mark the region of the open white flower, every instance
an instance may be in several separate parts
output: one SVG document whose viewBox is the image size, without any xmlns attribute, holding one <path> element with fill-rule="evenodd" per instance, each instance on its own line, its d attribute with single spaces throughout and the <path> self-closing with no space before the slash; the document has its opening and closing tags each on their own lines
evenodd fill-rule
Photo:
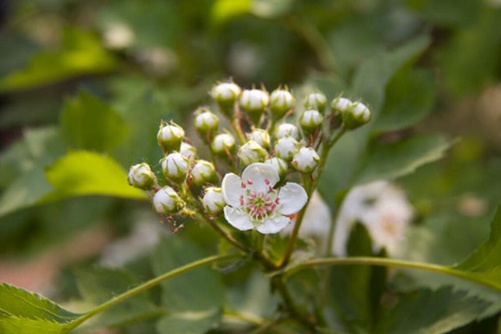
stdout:
<svg viewBox="0 0 501 334">
<path fill-rule="evenodd" d="M 222 182 L 222 190 L 224 199 L 227 204 L 224 209 L 224 214 L 226 219 L 231 225 L 240 230 L 249 230 L 255 228 L 262 234 L 266 234 L 277 233 L 288 225 L 291 220 L 291 216 L 301 210 L 306 203 L 308 197 L 303 187 L 296 183 L 287 183 L 282 187 L 278 189 L 273 188 L 279 180 L 279 176 L 277 171 L 273 166 L 263 163 L 255 163 L 248 166 L 243 172 L 241 177 L 231 173 L 226 174 Z"/>
</svg>

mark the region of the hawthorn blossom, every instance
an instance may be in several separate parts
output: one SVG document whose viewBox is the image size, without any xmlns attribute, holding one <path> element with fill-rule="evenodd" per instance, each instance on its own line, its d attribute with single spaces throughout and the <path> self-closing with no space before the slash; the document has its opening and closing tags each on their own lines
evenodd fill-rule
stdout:
<svg viewBox="0 0 501 334">
<path fill-rule="evenodd" d="M 224 211 L 225 218 L 231 225 L 240 230 L 249 230 L 256 228 L 259 233 L 266 234 L 277 233 L 288 225 L 292 218 L 292 216 L 301 210 L 307 202 L 308 197 L 303 187 L 296 183 L 287 182 L 282 188 L 273 188 L 279 180 L 279 176 L 277 170 L 269 164 L 261 163 L 255 163 L 248 166 L 243 172 L 241 177 L 231 173 L 226 174 L 222 182 L 222 187 L 223 197 L 227 205 L 225 206 Z"/>
</svg>

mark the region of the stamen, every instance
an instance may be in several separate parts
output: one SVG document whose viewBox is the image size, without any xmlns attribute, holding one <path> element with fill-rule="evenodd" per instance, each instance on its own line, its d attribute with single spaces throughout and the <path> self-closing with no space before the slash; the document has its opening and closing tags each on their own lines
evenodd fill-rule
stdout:
<svg viewBox="0 0 501 334">
<path fill-rule="evenodd" d="M 247 180 L 247 184 L 252 185 L 253 183 L 253 181 L 249 179 Z"/>
<path fill-rule="evenodd" d="M 264 179 L 265 184 L 268 185 L 270 184 L 270 181 L 268 179 Z"/>
<path fill-rule="evenodd" d="M 242 181 L 241 184 L 241 186 L 244 190 L 246 188 L 246 184 Z"/>
</svg>

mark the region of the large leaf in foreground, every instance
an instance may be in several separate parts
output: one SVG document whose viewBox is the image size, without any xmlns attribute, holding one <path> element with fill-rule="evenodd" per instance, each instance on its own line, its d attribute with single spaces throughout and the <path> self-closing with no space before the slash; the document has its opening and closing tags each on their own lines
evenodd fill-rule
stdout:
<svg viewBox="0 0 501 334">
<path fill-rule="evenodd" d="M 143 192 L 128 185 L 127 180 L 127 173 L 116 161 L 109 157 L 92 152 L 84 151 L 76 151 L 68 154 L 54 163 L 46 172 L 46 176 L 49 183 L 54 186 L 55 190 L 42 199 L 45 201 L 50 201 L 67 197 L 89 195 L 103 195 L 137 199 L 142 199 L 146 198 Z"/>
<path fill-rule="evenodd" d="M 402 296 L 396 306 L 384 315 L 377 329 L 376 333 L 387 334 L 412 333 L 417 334 L 437 334 L 444 333 L 473 321 L 484 310 L 489 306 L 488 302 L 468 295 L 465 291 L 456 291 L 449 287 L 445 287 L 435 291 L 428 289 L 421 289 L 417 291 L 406 294 Z"/>
</svg>

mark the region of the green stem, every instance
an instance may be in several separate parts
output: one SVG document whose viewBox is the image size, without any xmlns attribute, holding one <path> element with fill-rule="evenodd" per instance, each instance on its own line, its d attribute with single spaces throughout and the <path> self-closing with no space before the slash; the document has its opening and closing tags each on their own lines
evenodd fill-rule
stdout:
<svg viewBox="0 0 501 334">
<path fill-rule="evenodd" d="M 231 255 L 217 256 L 212 256 L 201 259 L 185 265 L 170 271 L 152 279 L 125 292 L 95 307 L 76 320 L 72 325 L 73 328 L 94 316 L 106 310 L 131 298 L 136 295 L 154 287 L 166 280 L 203 266 L 220 261 L 240 257 L 236 253 Z"/>
<path fill-rule="evenodd" d="M 471 275 L 471 273 L 465 272 L 448 267 L 434 264 L 386 258 L 370 257 L 349 257 L 345 258 L 329 258 L 313 259 L 303 264 L 299 265 L 293 269 L 294 271 L 308 268 L 326 266 L 337 266 L 358 265 L 381 266 L 396 268 L 402 268 L 415 269 L 443 274 L 456 277 L 473 282 L 477 284 L 498 290 L 500 290 L 499 285 L 486 281 Z"/>
</svg>

